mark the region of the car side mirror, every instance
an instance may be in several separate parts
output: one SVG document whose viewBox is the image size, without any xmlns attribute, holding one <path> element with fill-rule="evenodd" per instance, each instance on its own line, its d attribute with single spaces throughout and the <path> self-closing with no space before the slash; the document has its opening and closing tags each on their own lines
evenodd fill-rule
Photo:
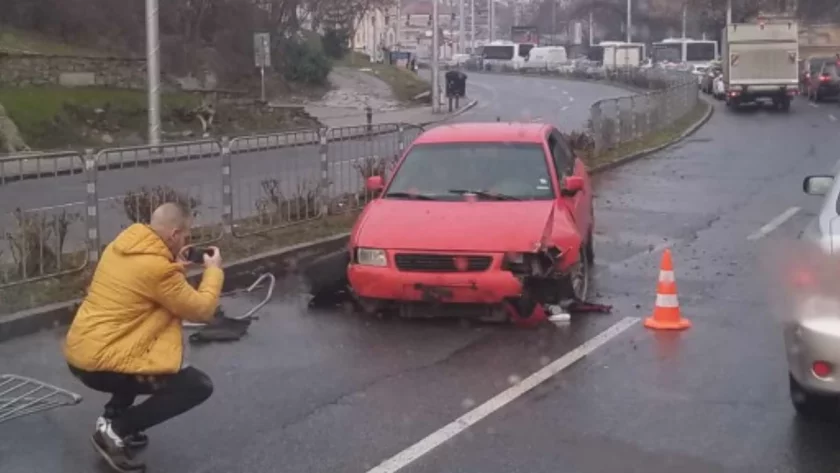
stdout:
<svg viewBox="0 0 840 473">
<path fill-rule="evenodd" d="M 376 176 L 371 176 L 367 178 L 366 183 L 366 189 L 368 192 L 376 194 L 382 191 L 384 187 L 384 182 L 383 177 L 379 175 L 374 175 Z"/>
<path fill-rule="evenodd" d="M 579 176 L 565 176 L 562 181 L 562 194 L 565 196 L 573 196 L 584 189 L 584 179 Z"/>
<path fill-rule="evenodd" d="M 819 196 L 827 194 L 830 191 L 834 184 L 834 176 L 807 176 L 803 182 L 803 190 L 806 194 Z"/>
</svg>

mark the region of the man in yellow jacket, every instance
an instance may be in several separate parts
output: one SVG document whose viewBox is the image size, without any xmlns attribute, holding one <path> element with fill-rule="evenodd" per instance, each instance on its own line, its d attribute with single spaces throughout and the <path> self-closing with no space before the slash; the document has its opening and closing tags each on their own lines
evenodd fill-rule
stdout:
<svg viewBox="0 0 840 473">
<path fill-rule="evenodd" d="M 202 403 L 211 395 L 213 388 L 210 378 L 203 372 L 185 363 L 181 321 L 209 322 L 217 309 L 224 278 L 219 249 L 214 247 L 212 255 L 204 255 L 205 270 L 198 290 L 194 289 L 186 278 L 184 253 L 190 232 L 191 219 L 188 211 L 176 204 L 167 203 L 155 209 L 149 225 L 135 224 L 126 229 L 104 250 L 85 298 L 76 315 L 66 338 L 64 352 L 71 372 L 89 388 L 112 395 L 96 425 L 92 440 L 94 447 L 111 466 L 122 472 L 136 472 L 145 470 L 145 465 L 134 457 L 134 451 L 148 443 L 145 430 L 183 413 Z M 135 398 L 140 395 L 151 396 L 144 402 L 134 406 Z"/>
</svg>

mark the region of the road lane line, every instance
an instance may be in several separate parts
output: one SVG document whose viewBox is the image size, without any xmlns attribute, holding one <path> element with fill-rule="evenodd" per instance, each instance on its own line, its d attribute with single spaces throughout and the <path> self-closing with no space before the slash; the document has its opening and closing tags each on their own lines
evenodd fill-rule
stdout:
<svg viewBox="0 0 840 473">
<path fill-rule="evenodd" d="M 569 106 L 563 106 L 561 109 L 561 111 L 565 111 L 568 110 Z"/>
<path fill-rule="evenodd" d="M 569 95 L 569 92 L 567 90 L 563 90 L 562 93 L 564 95 Z"/>
<path fill-rule="evenodd" d="M 836 118 L 833 114 L 829 114 L 829 118 L 832 122 L 836 122 L 837 120 L 837 116 Z"/>
<path fill-rule="evenodd" d="M 799 207 L 791 207 L 784 212 L 773 219 L 765 225 L 755 232 L 747 237 L 747 240 L 751 241 L 755 241 L 762 238 L 770 233 L 786 222 L 788 220 L 794 216 L 800 209 Z"/>
<path fill-rule="evenodd" d="M 808 104 L 810 105 L 810 106 L 814 108 L 819 108 L 819 105 L 815 103 L 812 102 Z"/>
<path fill-rule="evenodd" d="M 605 344 L 637 323 L 640 319 L 633 317 L 625 317 L 609 328 L 536 372 L 440 429 L 370 470 L 366 473 L 393 473 L 400 470 L 498 410 L 551 378 Z"/>
</svg>

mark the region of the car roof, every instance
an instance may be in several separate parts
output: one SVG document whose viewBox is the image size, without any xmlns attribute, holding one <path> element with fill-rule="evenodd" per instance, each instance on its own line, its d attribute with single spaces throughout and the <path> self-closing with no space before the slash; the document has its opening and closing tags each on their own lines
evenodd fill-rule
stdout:
<svg viewBox="0 0 840 473">
<path fill-rule="evenodd" d="M 524 143 L 542 143 L 549 132 L 553 129 L 552 125 L 541 123 L 513 122 L 486 122 L 482 123 L 463 123 L 438 126 L 423 132 L 412 144 L 427 144 L 465 142 L 488 143 L 507 143 L 511 142 Z"/>
</svg>

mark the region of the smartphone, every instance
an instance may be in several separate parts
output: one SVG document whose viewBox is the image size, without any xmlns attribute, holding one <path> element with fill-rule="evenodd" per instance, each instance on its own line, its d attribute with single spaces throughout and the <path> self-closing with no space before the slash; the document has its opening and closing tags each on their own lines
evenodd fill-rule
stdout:
<svg viewBox="0 0 840 473">
<path fill-rule="evenodd" d="M 204 264 L 204 255 L 213 256 L 214 250 L 210 248 L 190 247 L 185 256 L 187 260 L 193 263 L 198 264 Z"/>
</svg>

